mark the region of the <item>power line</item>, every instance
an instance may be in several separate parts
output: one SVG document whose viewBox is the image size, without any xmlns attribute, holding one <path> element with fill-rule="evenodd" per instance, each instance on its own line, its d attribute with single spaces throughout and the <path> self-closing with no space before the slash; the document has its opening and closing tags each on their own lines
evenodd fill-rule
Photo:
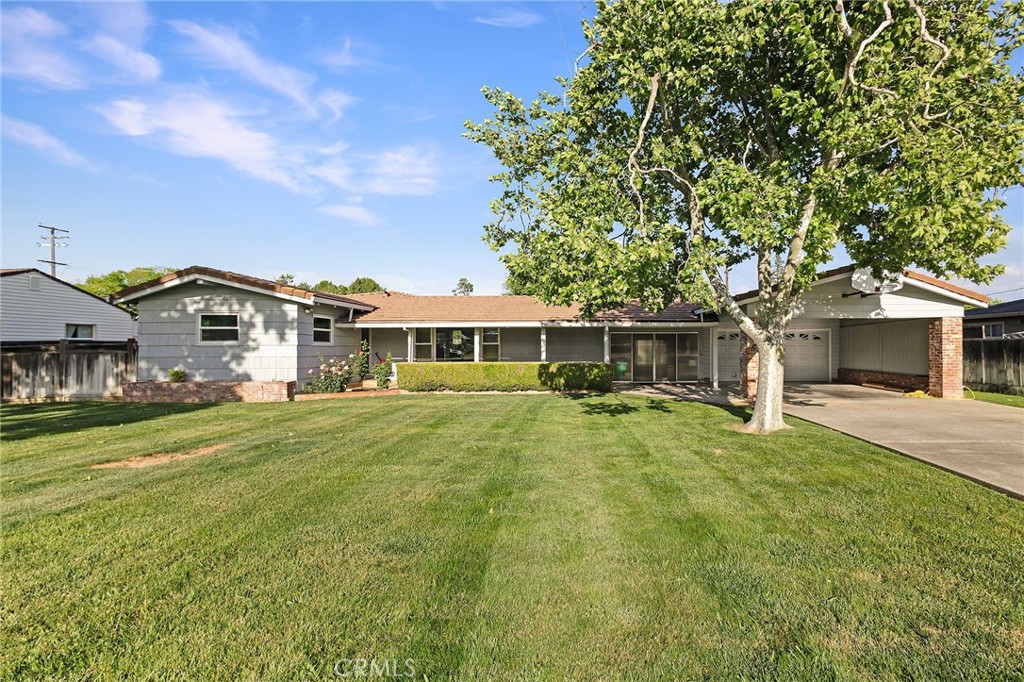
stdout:
<svg viewBox="0 0 1024 682">
<path fill-rule="evenodd" d="M 50 256 L 49 260 L 43 259 L 37 259 L 39 263 L 50 263 L 50 273 L 52 277 L 56 278 L 56 266 L 59 265 L 67 266 L 69 264 L 56 261 L 56 249 L 58 245 L 63 246 L 67 245 L 60 240 L 65 240 L 69 239 L 68 235 L 70 230 L 44 225 L 40 223 L 37 227 L 50 232 L 43 238 L 49 243 L 50 251 Z M 64 235 L 57 235 L 58 232 L 64 233 Z"/>
<path fill-rule="evenodd" d="M 1024 286 L 1020 286 L 1015 288 L 1001 291 L 994 292 L 990 292 L 986 295 L 994 295 L 1013 292 L 1017 291 L 1024 290 Z"/>
</svg>

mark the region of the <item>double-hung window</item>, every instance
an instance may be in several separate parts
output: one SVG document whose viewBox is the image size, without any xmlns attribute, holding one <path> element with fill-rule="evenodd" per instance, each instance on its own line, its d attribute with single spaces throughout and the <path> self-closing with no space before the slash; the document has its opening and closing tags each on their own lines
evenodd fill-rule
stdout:
<svg viewBox="0 0 1024 682">
<path fill-rule="evenodd" d="M 233 342 L 239 341 L 239 316 L 235 314 L 211 313 L 199 313 L 199 339 L 200 343 Z"/>
<path fill-rule="evenodd" d="M 313 343 L 319 345 L 329 345 L 333 344 L 333 327 L 334 321 L 332 317 L 313 316 Z"/>
<path fill-rule="evenodd" d="M 500 357 L 500 330 L 496 328 L 486 328 L 482 330 L 481 349 L 481 361 L 498 361 Z"/>
</svg>

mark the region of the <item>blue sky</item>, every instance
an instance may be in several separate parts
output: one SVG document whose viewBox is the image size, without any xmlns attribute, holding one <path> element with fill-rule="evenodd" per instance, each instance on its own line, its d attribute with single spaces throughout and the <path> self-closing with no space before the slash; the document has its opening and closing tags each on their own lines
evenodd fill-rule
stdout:
<svg viewBox="0 0 1024 682">
<path fill-rule="evenodd" d="M 300 279 L 346 281 L 368 274 L 390 288 L 419 293 L 447 293 L 462 276 L 471 279 L 478 293 L 500 293 L 504 271 L 481 237 L 495 190 L 485 179 L 498 168 L 487 150 L 462 138 L 463 123 L 492 113 L 479 91 L 482 85 L 500 86 L 526 98 L 551 88 L 584 47 L 579 24 L 592 10 L 586 3 L 241 3 L 3 3 L 2 266 L 29 266 L 47 255 L 37 239 L 39 221 L 72 230 L 69 247 L 58 251 L 59 275 L 70 280 L 134 265 L 207 265 L 269 278 L 288 271 Z M 1009 249 L 990 259 L 1010 266 L 1007 274 L 981 291 L 994 292 L 1024 286 L 1024 191 L 1010 194 L 1007 218 L 1015 228 Z M 733 275 L 734 290 L 753 285 L 748 268 Z"/>
</svg>

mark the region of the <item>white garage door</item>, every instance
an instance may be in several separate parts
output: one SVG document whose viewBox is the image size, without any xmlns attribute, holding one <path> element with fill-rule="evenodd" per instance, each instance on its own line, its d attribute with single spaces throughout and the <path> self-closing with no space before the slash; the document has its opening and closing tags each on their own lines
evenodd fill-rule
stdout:
<svg viewBox="0 0 1024 682">
<path fill-rule="evenodd" d="M 785 381 L 793 382 L 829 381 L 828 355 L 829 347 L 827 331 L 800 331 L 786 334 Z M 737 331 L 719 331 L 717 335 L 719 382 L 736 382 L 740 381 L 740 360 L 742 345 L 742 334 Z"/>
<path fill-rule="evenodd" d="M 785 382 L 829 381 L 828 353 L 829 344 L 827 331 L 798 331 L 786 333 L 785 370 Z"/>
<path fill-rule="evenodd" d="M 742 344 L 742 334 L 738 331 L 720 331 L 717 335 L 718 365 L 719 382 L 738 382 L 740 378 L 740 359 Z"/>
</svg>

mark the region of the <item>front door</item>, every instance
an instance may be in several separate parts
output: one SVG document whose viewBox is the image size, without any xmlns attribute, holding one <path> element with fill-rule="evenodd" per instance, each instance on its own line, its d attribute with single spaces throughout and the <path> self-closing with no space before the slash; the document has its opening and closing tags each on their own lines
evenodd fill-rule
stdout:
<svg viewBox="0 0 1024 682">
<path fill-rule="evenodd" d="M 654 334 L 633 334 L 633 381 L 642 383 L 645 382 L 649 383 L 654 381 Z"/>
</svg>

